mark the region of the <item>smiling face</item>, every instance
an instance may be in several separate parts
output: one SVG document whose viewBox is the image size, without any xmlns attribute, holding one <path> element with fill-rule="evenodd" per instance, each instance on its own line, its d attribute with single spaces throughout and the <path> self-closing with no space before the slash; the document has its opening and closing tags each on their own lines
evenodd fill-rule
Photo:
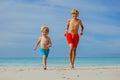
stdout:
<svg viewBox="0 0 120 80">
<path fill-rule="evenodd" d="M 72 17 L 76 19 L 78 16 L 78 14 L 72 14 Z"/>
<path fill-rule="evenodd" d="M 44 36 L 48 35 L 48 33 L 47 29 L 43 29 L 42 31 L 42 35 L 46 35 Z"/>
<path fill-rule="evenodd" d="M 41 27 L 42 36 L 43 35 L 45 36 L 48 35 L 49 31 L 49 28 L 45 26 Z"/>
<path fill-rule="evenodd" d="M 73 18 L 77 18 L 79 14 L 78 10 L 74 9 L 71 11 L 71 13 Z"/>
</svg>

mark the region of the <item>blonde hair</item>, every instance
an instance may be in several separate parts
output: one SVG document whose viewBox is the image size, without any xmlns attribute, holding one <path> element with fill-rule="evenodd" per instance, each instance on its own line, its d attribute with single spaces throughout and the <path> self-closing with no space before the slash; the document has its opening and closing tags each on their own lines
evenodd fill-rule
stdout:
<svg viewBox="0 0 120 80">
<path fill-rule="evenodd" d="M 75 9 L 74 8 L 71 12 L 71 14 L 75 14 L 79 15 L 79 11 Z"/>
<path fill-rule="evenodd" d="M 45 30 L 49 33 L 49 28 L 46 26 L 42 26 L 40 30 L 41 30 L 42 33 L 44 29 Z"/>
</svg>

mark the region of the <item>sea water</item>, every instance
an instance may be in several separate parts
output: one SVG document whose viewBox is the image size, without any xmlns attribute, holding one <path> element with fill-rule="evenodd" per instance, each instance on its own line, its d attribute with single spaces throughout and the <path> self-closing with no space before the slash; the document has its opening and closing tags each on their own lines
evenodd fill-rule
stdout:
<svg viewBox="0 0 120 80">
<path fill-rule="evenodd" d="M 82 57 L 77 57 L 75 60 L 75 66 L 119 66 L 120 64 L 120 57 L 117 58 L 113 57 L 104 57 L 100 58 L 96 57 L 92 58 L 90 57 L 88 58 L 84 57 L 86 58 Z M 41 66 L 42 64 L 42 57 L 38 58 L 38 57 L 36 58 L 0 58 L 0 66 Z M 47 64 L 49 66 L 54 66 L 52 67 L 57 66 L 68 66 L 69 64 L 69 58 L 67 57 L 48 57 Z"/>
</svg>

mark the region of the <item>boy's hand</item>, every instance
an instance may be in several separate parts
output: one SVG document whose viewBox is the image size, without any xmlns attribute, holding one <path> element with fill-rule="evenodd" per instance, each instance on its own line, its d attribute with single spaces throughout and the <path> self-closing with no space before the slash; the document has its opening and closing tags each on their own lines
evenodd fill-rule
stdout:
<svg viewBox="0 0 120 80">
<path fill-rule="evenodd" d="M 47 47 L 48 48 L 52 46 L 52 44 L 48 44 Z"/>
<path fill-rule="evenodd" d="M 68 32 L 66 31 L 64 34 L 64 36 L 66 36 Z"/>
<path fill-rule="evenodd" d="M 64 36 L 66 36 L 66 33 L 64 33 Z"/>
<path fill-rule="evenodd" d="M 34 48 L 34 52 L 36 49 L 37 48 Z"/>
<path fill-rule="evenodd" d="M 81 37 L 83 34 L 83 32 L 80 32 Z"/>
</svg>

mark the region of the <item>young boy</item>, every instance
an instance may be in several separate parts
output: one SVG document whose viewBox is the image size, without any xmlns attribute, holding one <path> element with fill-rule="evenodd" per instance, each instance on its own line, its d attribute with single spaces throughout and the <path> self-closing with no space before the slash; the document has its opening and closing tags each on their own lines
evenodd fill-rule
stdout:
<svg viewBox="0 0 120 80">
<path fill-rule="evenodd" d="M 74 67 L 74 63 L 76 55 L 76 50 L 79 40 L 79 34 L 78 33 L 79 27 L 80 25 L 81 29 L 80 35 L 84 35 L 83 34 L 84 27 L 81 20 L 77 18 L 79 14 L 79 11 L 75 9 L 73 9 L 71 13 L 72 14 L 72 18 L 68 20 L 68 22 L 66 26 L 66 31 L 64 35 L 66 36 L 67 41 L 69 45 L 69 52 L 70 64 L 70 68 L 73 69 Z M 69 28 L 69 32 L 68 30 Z"/>
<path fill-rule="evenodd" d="M 52 45 L 50 37 L 48 37 L 49 29 L 48 27 L 44 26 L 42 28 L 41 26 L 41 31 L 42 35 L 38 40 L 34 48 L 34 50 L 36 50 L 39 44 L 40 46 L 40 52 L 43 56 L 43 69 L 46 70 L 47 69 L 46 64 L 47 66 L 47 59 L 49 52 L 49 47 L 53 46 Z"/>
</svg>

